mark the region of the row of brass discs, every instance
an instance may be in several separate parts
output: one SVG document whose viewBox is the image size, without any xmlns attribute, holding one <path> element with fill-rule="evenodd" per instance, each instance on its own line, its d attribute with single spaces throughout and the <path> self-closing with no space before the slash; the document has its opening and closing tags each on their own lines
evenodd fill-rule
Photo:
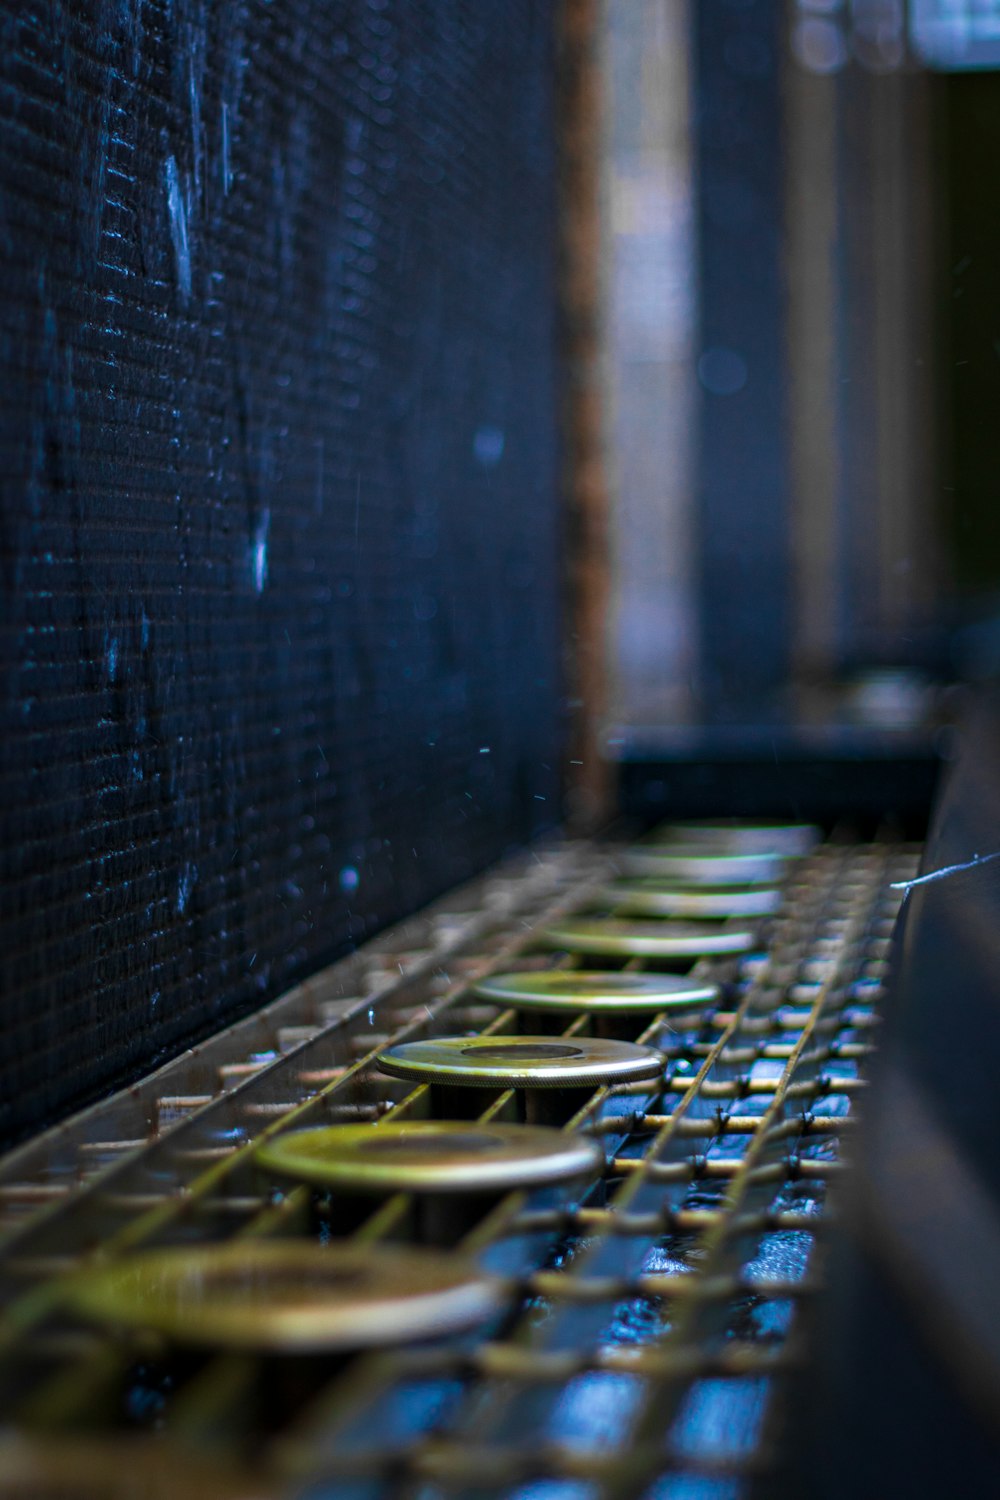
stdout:
<svg viewBox="0 0 1000 1500">
<path fill-rule="evenodd" d="M 595 1035 L 516 1034 L 436 1037 L 389 1046 L 377 1059 L 382 1073 L 430 1088 L 434 1120 L 303 1129 L 276 1136 L 257 1151 L 258 1167 L 279 1179 L 301 1181 L 331 1194 L 385 1196 L 404 1191 L 417 1197 L 483 1200 L 511 1191 L 595 1178 L 604 1163 L 600 1146 L 590 1137 L 556 1128 L 595 1087 L 648 1082 L 653 1089 L 664 1064 L 658 1049 L 607 1034 L 620 1020 L 682 1015 L 693 1023 L 719 999 L 717 985 L 688 973 L 590 969 L 556 969 L 493 975 L 474 986 L 481 999 L 555 1024 L 588 1013 Z M 423 1247 L 242 1240 L 196 1248 L 150 1250 L 81 1273 L 70 1282 L 69 1302 L 84 1317 L 120 1327 L 151 1330 L 175 1342 L 256 1351 L 336 1352 L 439 1336 L 483 1322 L 504 1306 L 505 1286 L 456 1252 Z M 598 894 L 596 911 L 544 928 L 541 942 L 572 957 L 644 959 L 689 967 L 698 959 L 747 952 L 758 937 L 746 920 L 776 911 L 788 861 L 807 851 L 816 837 L 810 828 L 702 825 L 666 831 L 632 849 L 620 860 L 623 877 Z M 521 1122 L 478 1122 L 476 1094 L 513 1090 Z M 545 1101 L 564 1100 L 561 1114 Z"/>
</svg>

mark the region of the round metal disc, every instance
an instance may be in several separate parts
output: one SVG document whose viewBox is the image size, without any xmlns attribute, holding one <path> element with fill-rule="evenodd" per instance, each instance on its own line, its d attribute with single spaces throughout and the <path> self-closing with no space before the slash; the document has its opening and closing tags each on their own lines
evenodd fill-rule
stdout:
<svg viewBox="0 0 1000 1500">
<path fill-rule="evenodd" d="M 258 1476 L 221 1464 L 189 1458 L 166 1449 L 155 1440 L 118 1434 L 113 1439 L 65 1438 L 48 1433 L 44 1438 L 12 1437 L 0 1440 L 0 1500 L 176 1500 L 180 1495 L 186 1500 L 264 1500 L 271 1487 Z"/>
<path fill-rule="evenodd" d="M 719 986 L 676 975 L 579 970 L 575 971 L 552 970 L 495 975 L 477 983 L 473 988 L 480 997 L 515 1009 L 550 1010 L 574 1013 L 620 1013 L 677 1011 L 714 1004 L 719 998 Z"/>
<path fill-rule="evenodd" d="M 413 1081 L 473 1087 L 528 1089 L 596 1087 L 605 1084 L 656 1077 L 664 1066 L 661 1053 L 635 1043 L 589 1038 L 555 1038 L 548 1036 L 488 1036 L 451 1037 L 403 1043 L 379 1054 L 379 1067 L 388 1074 Z"/>
<path fill-rule="evenodd" d="M 427 1338 L 469 1327 L 493 1313 L 503 1302 L 502 1284 L 459 1257 L 420 1249 L 346 1244 L 324 1245 L 299 1241 L 232 1241 L 208 1246 L 189 1246 L 140 1253 L 81 1273 L 68 1289 L 69 1300 L 81 1315 L 102 1323 L 157 1332 L 179 1343 L 251 1351 L 326 1352 L 356 1349 Z"/>
<path fill-rule="evenodd" d="M 598 1171 L 605 1159 L 596 1141 L 541 1126 L 422 1121 L 397 1124 L 336 1126 L 296 1131 L 278 1137 L 257 1152 L 256 1161 L 268 1170 L 319 1185 L 370 1193 L 500 1191 L 566 1180 Z"/>
<path fill-rule="evenodd" d="M 543 929 L 538 936 L 549 946 L 570 952 L 623 957 L 697 958 L 747 952 L 754 946 L 754 935 L 745 930 L 691 922 L 652 920 L 634 920 L 595 917 L 591 918 L 568 918 Z"/>
<path fill-rule="evenodd" d="M 618 857 L 618 863 L 623 873 L 630 876 L 652 876 L 698 886 L 712 886 L 758 884 L 775 884 L 786 874 L 787 856 L 769 853 L 739 854 L 702 852 L 689 849 L 683 851 L 667 845 L 646 844 L 631 847 Z"/>
<path fill-rule="evenodd" d="M 649 840 L 658 844 L 676 844 L 690 848 L 703 848 L 718 852 L 749 854 L 772 853 L 793 857 L 806 854 L 823 838 L 820 829 L 809 824 L 754 824 L 722 821 L 667 825 L 653 831 Z"/>
<path fill-rule="evenodd" d="M 763 886 L 687 889 L 674 885 L 668 885 L 654 877 L 611 883 L 598 893 L 597 900 L 623 914 L 697 918 L 718 918 L 762 916 L 778 911 L 782 898 L 779 888 Z"/>
</svg>

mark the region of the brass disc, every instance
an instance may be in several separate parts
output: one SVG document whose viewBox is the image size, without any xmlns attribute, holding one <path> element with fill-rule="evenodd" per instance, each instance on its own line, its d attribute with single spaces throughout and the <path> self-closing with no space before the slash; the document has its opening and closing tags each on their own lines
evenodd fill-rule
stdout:
<svg viewBox="0 0 1000 1500">
<path fill-rule="evenodd" d="M 502 1284 L 459 1257 L 423 1249 L 345 1244 L 321 1246 L 311 1241 L 239 1241 L 142 1252 L 78 1274 L 67 1290 L 71 1305 L 83 1316 L 105 1324 L 157 1332 L 183 1344 L 262 1352 L 334 1352 L 427 1338 L 469 1327 L 496 1311 L 503 1301 Z"/>
<path fill-rule="evenodd" d="M 772 853 L 793 857 L 805 855 L 822 839 L 820 828 L 810 824 L 750 823 L 720 821 L 670 824 L 655 829 L 649 837 L 652 843 L 673 844 L 718 852 L 746 854 Z"/>
<path fill-rule="evenodd" d="M 754 948 L 755 936 L 747 930 L 690 922 L 655 920 L 635 920 L 595 917 L 591 918 L 567 918 L 541 930 L 539 936 L 548 946 L 575 953 L 625 957 L 694 958 L 742 953 Z"/>
<path fill-rule="evenodd" d="M 416 1121 L 402 1124 L 350 1125 L 301 1130 L 278 1136 L 255 1154 L 258 1164 L 270 1171 L 319 1185 L 369 1193 L 502 1191 L 570 1179 L 599 1171 L 605 1159 L 596 1141 L 542 1126 Z"/>
<path fill-rule="evenodd" d="M 60 1437 L 48 1432 L 44 1437 L 11 1436 L 0 1440 L 0 1500 L 178 1500 L 265 1500 L 273 1488 L 264 1477 L 224 1464 L 184 1457 L 166 1448 L 160 1440 L 117 1433 L 110 1439 Z"/>
<path fill-rule="evenodd" d="M 617 861 L 623 874 L 630 876 L 651 876 L 697 886 L 721 886 L 778 883 L 786 873 L 787 857 L 772 853 L 735 854 L 700 851 L 650 843 L 633 846 L 620 854 Z"/>
<path fill-rule="evenodd" d="M 688 889 L 650 877 L 611 883 L 598 893 L 597 900 L 621 914 L 693 918 L 719 918 L 764 916 L 778 911 L 783 897 L 778 887 L 758 886 Z"/>
<path fill-rule="evenodd" d="M 379 1067 L 386 1073 L 412 1081 L 471 1087 L 518 1089 L 583 1088 L 658 1076 L 664 1064 L 661 1053 L 636 1043 L 590 1038 L 555 1038 L 548 1036 L 503 1036 L 485 1035 L 431 1039 L 404 1043 L 379 1054 Z"/>
<path fill-rule="evenodd" d="M 516 1009 L 553 1010 L 574 1013 L 626 1013 L 683 1010 L 715 1004 L 719 997 L 718 985 L 677 975 L 583 970 L 552 970 L 494 975 L 477 983 L 473 990 L 482 998 Z"/>
</svg>

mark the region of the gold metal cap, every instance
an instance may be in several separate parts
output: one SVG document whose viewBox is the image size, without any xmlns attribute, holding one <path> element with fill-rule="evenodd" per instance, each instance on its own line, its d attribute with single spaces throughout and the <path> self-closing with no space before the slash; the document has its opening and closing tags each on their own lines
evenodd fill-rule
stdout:
<svg viewBox="0 0 1000 1500">
<path fill-rule="evenodd" d="M 494 975 L 477 983 L 473 988 L 480 997 L 515 1009 L 548 1010 L 575 1013 L 620 1013 L 676 1011 L 714 1004 L 720 998 L 718 985 L 676 975 L 580 970 L 574 971 L 552 970 Z"/>
<path fill-rule="evenodd" d="M 776 912 L 782 903 L 782 894 L 778 888 L 765 886 L 737 886 L 714 889 L 709 887 L 689 889 L 650 876 L 633 880 L 624 880 L 608 885 L 597 894 L 597 900 L 623 914 L 648 915 L 691 918 L 719 918 L 764 916 Z"/>
<path fill-rule="evenodd" d="M 367 1193 L 420 1192 L 501 1192 L 520 1187 L 537 1186 L 596 1173 L 604 1164 L 603 1153 L 594 1140 L 550 1128 L 513 1124 L 416 1121 L 402 1124 L 350 1125 L 294 1131 L 274 1139 L 256 1153 L 257 1164 L 271 1171 L 319 1185 Z"/>
<path fill-rule="evenodd" d="M 262 1476 L 222 1463 L 184 1457 L 165 1447 L 161 1440 L 115 1433 L 113 1438 L 103 1439 L 59 1437 L 47 1432 L 44 1437 L 10 1436 L 0 1439 L 0 1500 L 179 1500 L 266 1500 L 273 1487 Z"/>
<path fill-rule="evenodd" d="M 67 1289 L 70 1303 L 82 1316 L 107 1324 L 157 1332 L 179 1343 L 260 1352 L 334 1352 L 434 1337 L 469 1327 L 493 1313 L 502 1303 L 503 1284 L 460 1257 L 416 1248 L 339 1244 L 324 1246 L 304 1241 L 241 1241 L 149 1251 L 82 1272 Z"/>
<path fill-rule="evenodd" d="M 786 873 L 787 859 L 784 855 L 769 853 L 717 853 L 650 843 L 631 847 L 617 858 L 622 873 L 631 876 L 653 876 L 698 886 L 712 886 L 778 883 Z"/>
<path fill-rule="evenodd" d="M 593 918 L 567 918 L 541 930 L 539 938 L 550 947 L 572 952 L 613 957 L 694 958 L 742 953 L 754 948 L 754 934 L 744 929 L 689 922 L 654 920 L 633 920 L 597 917 Z"/>
<path fill-rule="evenodd" d="M 749 854 L 772 853 L 795 857 L 807 854 L 822 838 L 821 830 L 812 824 L 753 823 L 722 820 L 717 822 L 696 822 L 664 825 L 654 830 L 649 837 L 652 842 L 685 846 L 691 848 L 710 848 L 717 852 Z"/>
<path fill-rule="evenodd" d="M 13 1436 L 0 1439 L 0 1500 L 179 1500 L 267 1500 L 273 1489 L 266 1479 L 224 1464 L 186 1458 L 164 1447 L 162 1441 L 116 1433 L 112 1439 L 62 1438 L 47 1432 L 44 1438 Z"/>
<path fill-rule="evenodd" d="M 591 1087 L 656 1077 L 663 1067 L 663 1056 L 653 1049 L 633 1043 L 591 1038 L 558 1038 L 526 1035 L 506 1036 L 487 1035 L 432 1039 L 403 1043 L 379 1054 L 379 1067 L 386 1073 L 412 1081 L 460 1086 L 531 1090 Z"/>
</svg>

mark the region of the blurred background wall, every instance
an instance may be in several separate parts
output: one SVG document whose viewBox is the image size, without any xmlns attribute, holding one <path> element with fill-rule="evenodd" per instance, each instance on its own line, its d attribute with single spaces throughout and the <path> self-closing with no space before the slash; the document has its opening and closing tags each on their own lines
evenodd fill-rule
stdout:
<svg viewBox="0 0 1000 1500">
<path fill-rule="evenodd" d="M 802 690 L 884 662 L 939 665 L 952 576 L 941 467 L 951 440 L 948 295 L 944 275 L 950 224 L 947 82 L 930 72 L 909 31 L 903 3 L 732 3 L 728 0 L 645 0 L 637 5 L 606 4 L 599 39 L 606 77 L 604 291 L 609 481 L 612 494 L 613 604 L 607 625 L 615 717 L 626 727 L 711 720 L 758 721 L 793 716 Z"/>
</svg>

